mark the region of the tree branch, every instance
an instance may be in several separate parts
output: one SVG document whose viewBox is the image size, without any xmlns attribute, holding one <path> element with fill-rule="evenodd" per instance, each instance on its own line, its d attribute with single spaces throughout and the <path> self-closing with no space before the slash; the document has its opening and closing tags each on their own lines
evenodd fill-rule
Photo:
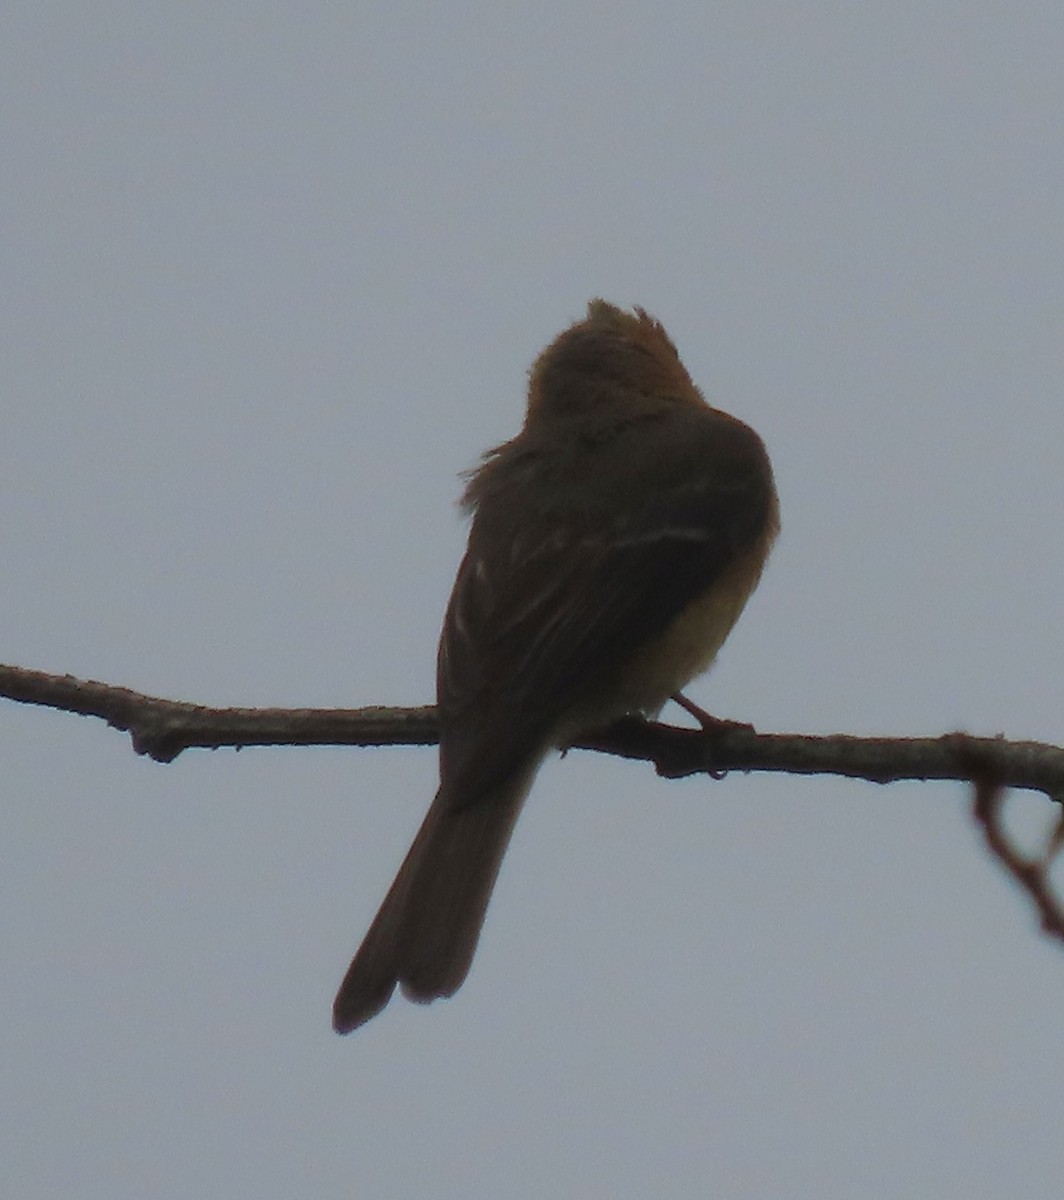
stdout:
<svg viewBox="0 0 1064 1200">
<path fill-rule="evenodd" d="M 356 746 L 433 745 L 439 741 L 434 707 L 396 708 L 377 706 L 352 709 L 217 708 L 160 698 L 109 684 L 0 664 L 0 697 L 102 719 L 114 728 L 130 734 L 134 751 L 163 763 L 171 762 L 185 749 L 288 745 L 352 745 Z"/>
<path fill-rule="evenodd" d="M 681 728 L 630 716 L 606 729 L 583 736 L 573 747 L 651 762 L 660 775 L 671 778 L 703 773 L 717 776 L 732 770 L 804 774 L 830 774 L 882 783 L 906 780 L 954 780 L 973 784 L 973 812 L 990 851 L 1030 898 L 1047 933 L 1064 941 L 1064 906 L 1053 890 L 1049 873 L 1064 840 L 1064 810 L 1040 857 L 1028 858 L 1011 843 L 1002 823 L 1003 788 L 1039 790 L 1059 805 L 1064 797 L 1064 748 L 1037 742 L 974 737 L 960 732 L 929 738 L 880 738 L 843 735 L 758 734 L 752 727 L 724 722 L 697 729 Z M 0 697 L 98 718 L 131 735 L 134 752 L 168 763 L 185 749 L 282 745 L 433 745 L 439 740 L 434 706 L 402 708 L 376 706 L 347 709 L 217 708 L 164 699 L 93 681 L 0 665 Z"/>
<path fill-rule="evenodd" d="M 669 778 L 734 770 L 800 774 L 834 774 L 883 784 L 903 780 L 973 780 L 973 762 L 991 770 L 1003 786 L 1042 791 L 1055 801 L 1064 796 L 1064 748 L 1038 742 L 1018 742 L 953 733 L 931 738 L 859 737 L 848 735 L 759 734 L 750 726 L 725 723 L 707 730 L 677 727 L 632 717 L 581 738 L 574 747 L 653 763 L 659 774 Z M 285 745 L 426 746 L 439 742 L 435 707 L 370 707 L 347 709 L 213 707 L 165 699 L 107 684 L 0 664 L 0 697 L 98 718 L 130 735 L 135 752 L 168 763 L 186 749 Z"/>
</svg>

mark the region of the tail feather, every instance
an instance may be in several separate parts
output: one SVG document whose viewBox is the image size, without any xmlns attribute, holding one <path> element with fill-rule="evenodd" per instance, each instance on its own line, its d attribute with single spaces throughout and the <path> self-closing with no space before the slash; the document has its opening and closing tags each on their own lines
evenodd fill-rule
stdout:
<svg viewBox="0 0 1064 1200">
<path fill-rule="evenodd" d="M 535 763 L 474 803 L 460 804 L 441 786 L 377 915 L 352 962 L 338 992 L 333 1009 L 333 1026 L 339 1033 L 351 1032 L 385 1007 L 398 983 L 408 998 L 423 1003 L 455 993 L 467 975 L 480 934 L 487 905 L 516 820 L 531 783 Z"/>
</svg>

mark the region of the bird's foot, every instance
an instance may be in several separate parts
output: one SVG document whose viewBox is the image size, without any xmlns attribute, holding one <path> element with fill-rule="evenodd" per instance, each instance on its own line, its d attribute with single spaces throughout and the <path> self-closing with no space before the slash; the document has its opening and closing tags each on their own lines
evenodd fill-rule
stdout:
<svg viewBox="0 0 1064 1200">
<path fill-rule="evenodd" d="M 741 730 L 754 733 L 754 728 L 753 724 L 716 717 L 708 713 L 681 693 L 675 693 L 670 697 L 674 702 L 685 710 L 698 721 L 704 732 L 712 734 L 723 734 L 731 730 Z"/>
</svg>

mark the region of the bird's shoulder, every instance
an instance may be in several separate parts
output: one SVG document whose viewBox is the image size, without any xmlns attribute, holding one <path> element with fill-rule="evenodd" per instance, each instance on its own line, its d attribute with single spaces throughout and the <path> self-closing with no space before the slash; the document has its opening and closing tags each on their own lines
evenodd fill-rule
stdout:
<svg viewBox="0 0 1064 1200">
<path fill-rule="evenodd" d="M 677 504 L 701 506 L 725 499 L 736 491 L 772 493 L 771 469 L 761 438 L 745 424 L 727 414 L 704 405 L 683 404 L 573 421 L 569 426 L 557 421 L 548 430 L 527 430 L 488 453 L 480 467 L 470 474 L 462 505 L 483 524 L 503 532 L 504 525 L 522 526 L 532 515 L 577 526 L 622 523 L 636 513 L 648 513 Z"/>
</svg>

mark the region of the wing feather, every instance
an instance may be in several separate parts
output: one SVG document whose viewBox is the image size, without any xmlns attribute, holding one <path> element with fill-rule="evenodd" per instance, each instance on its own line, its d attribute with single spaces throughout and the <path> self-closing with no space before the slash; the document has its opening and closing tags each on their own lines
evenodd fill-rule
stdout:
<svg viewBox="0 0 1064 1200">
<path fill-rule="evenodd" d="M 492 513 L 517 512 L 519 530 L 474 518 L 467 554 L 460 568 L 441 637 L 438 668 L 438 701 L 443 731 L 441 751 L 444 770 L 468 780 L 458 791 L 471 797 L 493 785 L 533 743 L 549 739 L 560 715 L 584 705 L 591 691 L 609 687 L 610 674 L 660 634 L 764 533 L 774 520 L 774 490 L 763 446 L 746 426 L 708 408 L 696 420 L 638 424 L 639 454 L 617 429 L 597 451 L 596 478 L 605 484 L 603 502 L 589 505 L 579 482 L 563 471 L 539 472 L 527 446 L 520 447 L 526 461 L 525 486 L 504 505 L 491 504 Z M 648 462 L 656 477 L 652 488 L 644 477 Z M 736 426 L 740 437 L 720 449 Z M 634 494 L 647 497 L 640 507 L 632 504 Z M 750 471 L 751 456 L 764 468 Z"/>
</svg>

